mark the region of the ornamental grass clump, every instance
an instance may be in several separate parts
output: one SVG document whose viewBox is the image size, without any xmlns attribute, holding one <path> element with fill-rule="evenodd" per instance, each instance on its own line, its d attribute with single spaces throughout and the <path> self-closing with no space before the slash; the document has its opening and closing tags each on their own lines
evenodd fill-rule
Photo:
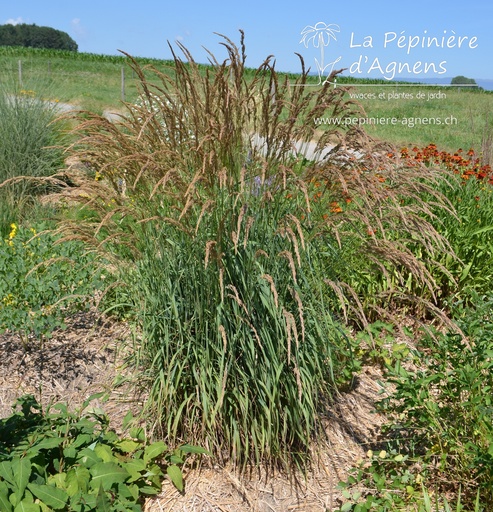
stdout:
<svg viewBox="0 0 493 512">
<path fill-rule="evenodd" d="M 365 324 L 365 286 L 357 281 L 364 272 L 388 272 L 395 285 L 411 277 L 433 291 L 433 281 L 424 264 L 413 253 L 414 247 L 425 243 L 429 253 L 446 245 L 419 213 L 408 216 L 403 201 L 417 200 L 421 188 L 431 189 L 432 170 L 425 175 L 395 165 L 358 130 L 343 122 L 320 134 L 312 119 L 328 114 L 343 120 L 355 113 L 356 105 L 344 99 L 345 90 L 326 85 L 316 90 L 305 86 L 308 74 L 305 69 L 294 85 L 276 73 L 270 56 L 257 70 L 246 72 L 243 36 L 240 50 L 227 38 L 222 39 L 229 59 L 219 63 L 211 53 L 211 67 L 198 66 L 183 46 L 184 62 L 174 53 L 174 64 L 165 70 L 142 68 L 129 59 L 139 80 L 140 101 L 125 105 L 127 111 L 116 124 L 89 112 L 80 118 L 72 153 L 86 166 L 87 172 L 70 178 L 79 188 L 70 191 L 71 200 L 78 197 L 91 214 L 82 222 L 64 224 L 66 235 L 83 239 L 114 259 L 125 284 L 126 303 L 140 326 L 142 337 L 136 365 L 150 394 L 145 407 L 155 428 L 171 442 L 183 439 L 205 447 L 219 457 L 242 463 L 253 460 L 285 461 L 308 452 L 313 438 L 320 434 L 320 415 L 342 385 L 350 383 L 353 372 L 352 346 L 344 325 L 347 320 Z M 309 161 L 300 149 L 313 141 L 317 152 L 331 148 L 320 161 Z"/>
<path fill-rule="evenodd" d="M 27 212 L 33 205 L 33 198 L 53 187 L 49 180 L 42 179 L 58 173 L 63 166 L 63 151 L 59 146 L 63 140 L 63 125 L 53 123 L 58 114 L 56 107 L 36 96 L 33 91 L 19 90 L 0 87 L 0 230 L 4 235 L 10 223 L 20 219 L 8 216 L 8 210 L 17 210 L 21 214 Z"/>
</svg>

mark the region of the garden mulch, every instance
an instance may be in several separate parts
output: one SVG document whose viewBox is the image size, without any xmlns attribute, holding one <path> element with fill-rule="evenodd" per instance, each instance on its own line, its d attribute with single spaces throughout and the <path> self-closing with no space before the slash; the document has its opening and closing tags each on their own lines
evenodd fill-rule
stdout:
<svg viewBox="0 0 493 512">
<path fill-rule="evenodd" d="M 339 395 L 334 404 L 327 408 L 325 422 L 326 438 L 313 448 L 314 462 L 306 478 L 294 471 L 289 473 L 256 466 L 241 474 L 232 467 L 224 467 L 205 457 L 197 465 L 185 464 L 184 471 L 186 488 L 182 495 L 169 482 L 165 480 L 161 493 L 145 504 L 145 512 L 248 512 L 329 511 L 337 507 L 340 493 L 337 489 L 338 482 L 346 478 L 349 469 L 366 456 L 366 452 L 378 442 L 380 427 L 386 418 L 375 412 L 375 402 L 382 397 L 381 372 L 377 367 L 367 366 L 362 371 L 352 389 Z M 62 401 L 67 402 L 72 409 L 78 408 L 92 394 L 103 391 L 107 393 L 107 399 L 96 400 L 91 406 L 101 407 L 109 417 L 112 426 L 117 430 L 127 412 L 131 410 L 136 414 L 142 408 L 143 396 L 136 396 L 134 388 L 129 383 L 114 387 L 115 378 L 127 382 L 132 380 L 124 364 L 126 352 L 131 345 L 131 332 L 128 325 L 100 317 L 92 311 L 77 314 L 67 320 L 67 329 L 56 331 L 51 339 L 45 341 L 40 351 L 38 341 L 30 340 L 26 351 L 18 335 L 11 333 L 0 335 L 0 417 L 10 416 L 15 399 L 25 394 L 33 394 L 43 406 Z"/>
<path fill-rule="evenodd" d="M 13 404 L 16 398 L 26 394 L 32 394 L 44 408 L 51 403 L 64 402 L 73 410 L 80 408 L 85 400 L 95 393 L 104 392 L 109 396 L 91 402 L 91 407 L 102 407 L 112 420 L 119 424 L 131 405 L 136 410 L 138 402 L 124 386 L 114 387 L 115 378 L 124 376 L 124 363 L 125 357 L 122 340 L 129 339 L 130 329 L 126 324 L 105 319 L 93 311 L 83 311 L 66 319 L 67 328 L 56 330 L 50 339 L 45 339 L 42 344 L 37 340 L 29 339 L 25 348 L 18 334 L 9 332 L 0 335 L 0 417 L 5 417 L 11 414 Z"/>
<path fill-rule="evenodd" d="M 184 471 L 186 486 L 185 492 L 181 495 L 168 481 L 164 483 L 161 494 L 146 503 L 145 512 L 329 512 L 340 506 L 341 491 L 337 487 L 339 482 L 347 478 L 350 469 L 366 458 L 367 450 L 378 448 L 381 425 L 385 422 L 385 417 L 375 411 L 375 402 L 382 398 L 381 371 L 375 367 L 368 366 L 364 368 L 353 389 L 340 395 L 327 412 L 325 424 L 325 439 L 313 447 L 313 464 L 305 477 L 293 470 L 290 475 L 282 471 L 273 471 L 263 467 L 254 467 L 241 474 L 232 467 L 223 467 L 207 461 L 200 467 Z"/>
</svg>

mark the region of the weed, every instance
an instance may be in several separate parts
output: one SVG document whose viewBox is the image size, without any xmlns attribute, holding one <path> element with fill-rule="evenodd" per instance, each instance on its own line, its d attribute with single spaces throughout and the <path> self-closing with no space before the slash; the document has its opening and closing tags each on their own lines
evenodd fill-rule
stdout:
<svg viewBox="0 0 493 512">
<path fill-rule="evenodd" d="M 130 428 L 129 437 L 119 437 L 109 426 L 108 419 L 101 409 L 88 407 L 93 399 L 102 397 L 101 393 L 92 396 L 85 401 L 80 411 L 70 412 L 65 404 L 57 404 L 43 412 L 33 396 L 23 396 L 14 403 L 12 416 L 0 420 L 0 502 L 2 511 L 25 510 L 37 511 L 56 510 L 79 512 L 88 510 L 129 511 L 141 511 L 143 498 L 158 494 L 166 472 L 180 492 L 185 488 L 180 467 L 187 453 L 206 453 L 201 448 L 184 445 L 172 453 L 163 442 L 149 443 L 142 428 Z M 132 418 L 128 413 L 124 423 L 129 423 Z"/>
</svg>

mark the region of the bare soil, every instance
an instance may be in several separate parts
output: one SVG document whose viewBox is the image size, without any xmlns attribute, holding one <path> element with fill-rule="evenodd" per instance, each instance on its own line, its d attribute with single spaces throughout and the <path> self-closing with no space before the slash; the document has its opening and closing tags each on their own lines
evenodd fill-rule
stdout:
<svg viewBox="0 0 493 512">
<path fill-rule="evenodd" d="M 67 329 L 55 331 L 52 337 L 41 342 L 30 338 L 25 348 L 18 334 L 8 332 L 0 336 L 0 417 L 5 417 L 11 414 L 13 404 L 16 398 L 26 394 L 32 394 L 43 407 L 59 402 L 66 402 L 71 409 L 80 408 L 83 402 L 93 394 L 101 392 L 108 392 L 108 399 L 102 398 L 91 405 L 104 408 L 112 422 L 120 423 L 130 405 L 135 408 L 139 407 L 136 398 L 129 394 L 128 389 L 114 386 L 115 379 L 124 373 L 125 341 L 129 339 L 130 328 L 125 324 L 102 318 L 93 311 L 79 313 L 67 319 Z"/>
<path fill-rule="evenodd" d="M 326 439 L 313 447 L 314 463 L 306 478 L 295 472 L 287 473 L 255 466 L 242 475 L 232 467 L 221 467 L 212 460 L 203 459 L 198 467 L 184 466 L 186 489 L 182 495 L 166 480 L 163 485 L 162 492 L 155 498 L 146 503 L 145 512 L 171 511 L 176 512 L 286 512 L 291 511 L 322 512 L 334 510 L 339 504 L 340 493 L 337 488 L 338 482 L 346 478 L 350 469 L 365 458 L 366 452 L 378 442 L 380 428 L 385 418 L 375 412 L 375 401 L 382 397 L 381 371 L 374 367 L 365 367 L 352 390 L 342 393 L 326 413 L 325 429 Z M 129 408 L 136 414 L 142 407 L 142 397 L 137 397 L 130 386 L 114 386 L 115 379 L 127 372 L 124 365 L 125 353 L 129 346 L 130 330 L 127 325 L 99 317 L 93 312 L 85 312 L 68 319 L 68 329 L 58 331 L 40 347 L 36 340 L 31 340 L 26 351 L 18 335 L 12 333 L 0 334 L 0 417 L 7 417 L 16 398 L 28 393 L 34 395 L 43 406 L 62 401 L 67 402 L 71 408 L 77 408 L 92 394 L 103 391 L 107 392 L 107 399 L 93 404 L 104 409 L 117 430 Z"/>
</svg>

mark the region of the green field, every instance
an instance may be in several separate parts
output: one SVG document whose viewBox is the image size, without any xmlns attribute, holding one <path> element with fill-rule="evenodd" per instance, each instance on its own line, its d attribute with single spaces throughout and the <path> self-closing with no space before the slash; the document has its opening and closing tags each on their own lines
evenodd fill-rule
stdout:
<svg viewBox="0 0 493 512">
<path fill-rule="evenodd" d="M 123 99 L 131 101 L 137 97 L 136 78 L 127 64 L 128 60 L 125 56 L 110 56 L 54 50 L 2 47 L 0 51 L 0 83 L 7 87 L 19 87 L 24 90 L 36 92 L 50 99 L 66 103 L 70 103 L 85 109 L 100 113 L 106 109 L 119 110 Z M 139 59 L 140 63 L 164 67 L 167 62 L 150 59 Z M 122 71 L 125 77 L 124 86 L 122 90 Z"/>
<path fill-rule="evenodd" d="M 453 152 L 460 148 L 467 150 L 472 147 L 478 154 L 485 149 L 483 141 L 493 130 L 493 92 L 468 90 L 449 87 L 389 86 L 383 83 L 372 85 L 366 84 L 346 84 L 347 80 L 341 80 L 342 86 L 351 87 L 346 99 L 351 99 L 351 95 L 364 95 L 359 101 L 365 112 L 362 117 L 372 119 L 372 124 L 365 124 L 366 131 L 375 138 L 392 142 L 400 146 L 423 146 L 434 142 L 439 149 Z M 122 99 L 133 102 L 137 96 L 137 78 L 125 56 L 112 56 L 51 50 L 2 47 L 0 51 L 0 84 L 11 87 L 20 85 L 22 89 L 35 91 L 44 97 L 79 106 L 84 109 L 100 113 L 106 110 L 121 110 Z M 150 65 L 163 72 L 173 62 L 154 59 L 137 58 L 141 65 Z M 402 124 L 404 118 L 415 125 Z M 391 125 L 391 118 L 397 119 L 397 124 Z M 387 119 L 386 124 L 382 124 L 382 119 Z M 449 119 L 452 123 L 444 124 Z"/>
<path fill-rule="evenodd" d="M 433 142 L 441 149 L 451 151 L 473 148 L 479 153 L 482 149 L 481 144 L 484 137 L 493 131 L 493 92 L 460 89 L 453 87 L 429 87 L 424 86 L 400 87 L 381 86 L 361 87 L 355 86 L 351 93 L 356 94 L 374 95 L 361 101 L 367 116 L 374 119 L 377 124 L 381 118 L 386 122 L 393 117 L 397 120 L 396 124 L 365 125 L 367 132 L 375 137 L 404 146 L 423 146 Z"/>
</svg>

